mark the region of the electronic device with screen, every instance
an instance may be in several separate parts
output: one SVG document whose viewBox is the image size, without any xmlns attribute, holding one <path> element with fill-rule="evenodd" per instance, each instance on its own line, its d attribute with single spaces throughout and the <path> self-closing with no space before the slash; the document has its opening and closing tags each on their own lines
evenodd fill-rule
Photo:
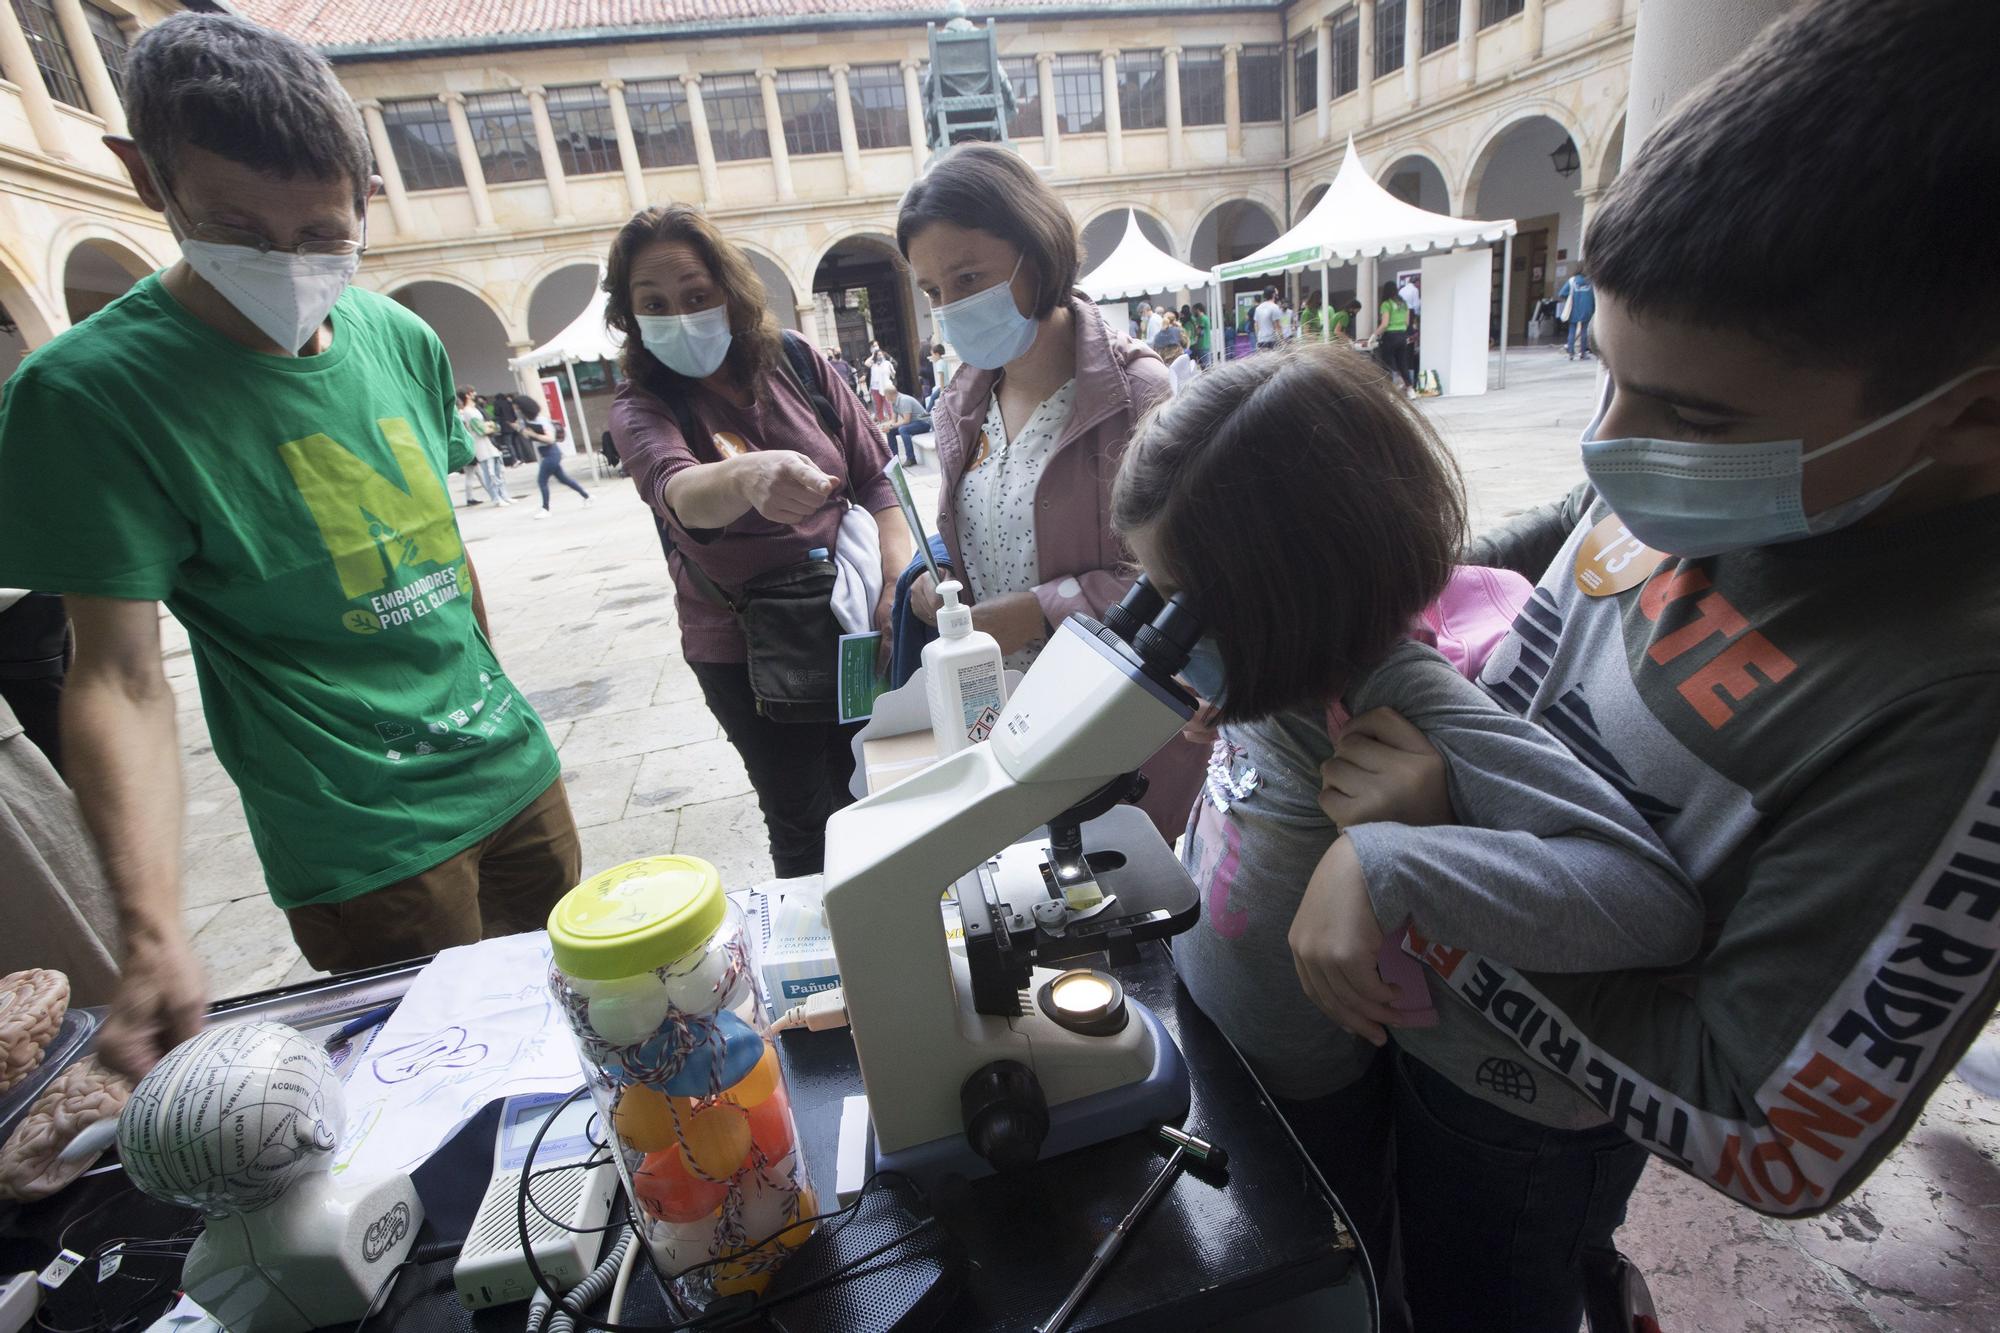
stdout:
<svg viewBox="0 0 2000 1333">
<path fill-rule="evenodd" d="M 527 1228 L 536 1262 L 556 1285 L 567 1290 L 590 1273 L 599 1251 L 605 1224 L 618 1181 L 608 1156 L 595 1166 L 578 1166 L 600 1150 L 589 1134 L 597 1110 L 590 1099 L 579 1099 L 562 1110 L 544 1138 L 537 1155 Z M 522 1251 L 519 1227 L 519 1195 L 526 1158 L 537 1131 L 566 1093 L 512 1096 L 503 1105 L 495 1144 L 491 1180 L 470 1227 L 453 1276 L 462 1304 L 472 1310 L 529 1299 L 537 1290 Z"/>
</svg>

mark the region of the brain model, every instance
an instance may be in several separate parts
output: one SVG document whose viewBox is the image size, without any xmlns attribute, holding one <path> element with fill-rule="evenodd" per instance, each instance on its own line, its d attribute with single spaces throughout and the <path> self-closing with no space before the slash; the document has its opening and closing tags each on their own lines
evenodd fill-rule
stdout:
<svg viewBox="0 0 2000 1333">
<path fill-rule="evenodd" d="M 213 1213 L 250 1213 L 274 1203 L 302 1175 L 327 1170 L 343 1129 L 344 1108 L 338 1076 L 321 1047 L 288 1026 L 273 1022 L 252 1022 L 211 1029 L 175 1048 L 138 1083 L 119 1121 L 118 1146 L 131 1183 L 150 1196 Z"/>
<path fill-rule="evenodd" d="M 0 1094 L 8 1091 L 37 1068 L 44 1050 L 57 1033 L 67 1009 L 70 985 L 62 972 L 44 969 L 31 969 L 0 977 Z"/>
<path fill-rule="evenodd" d="M 95 1163 L 96 1153 L 65 1164 L 57 1160 L 62 1149 L 86 1127 L 117 1115 L 129 1095 L 130 1085 L 89 1058 L 69 1067 L 41 1093 L 0 1151 L 0 1197 L 23 1201 L 44 1198 L 58 1191 Z"/>
</svg>

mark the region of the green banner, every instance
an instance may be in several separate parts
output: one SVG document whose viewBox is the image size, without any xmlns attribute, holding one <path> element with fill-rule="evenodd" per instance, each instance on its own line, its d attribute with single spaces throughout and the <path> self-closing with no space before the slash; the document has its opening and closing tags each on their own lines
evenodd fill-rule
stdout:
<svg viewBox="0 0 2000 1333">
<path fill-rule="evenodd" d="M 1298 265 L 1314 263 L 1321 259 L 1323 249 L 1317 245 L 1264 259 L 1240 261 L 1222 266 L 1217 270 L 1220 280 L 1226 281 L 1276 272 Z"/>
</svg>

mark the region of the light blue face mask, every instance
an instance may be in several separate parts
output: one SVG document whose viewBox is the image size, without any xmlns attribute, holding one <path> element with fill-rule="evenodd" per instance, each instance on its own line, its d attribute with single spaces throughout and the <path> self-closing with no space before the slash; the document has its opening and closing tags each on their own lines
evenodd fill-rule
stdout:
<svg viewBox="0 0 2000 1333">
<path fill-rule="evenodd" d="M 953 347 L 964 362 L 978 369 L 999 370 L 1025 353 L 1034 341 L 1039 327 L 1038 322 L 1019 313 L 1010 287 L 1025 258 L 1023 254 L 1009 278 L 974 295 L 933 309 L 942 339 Z"/>
<path fill-rule="evenodd" d="M 674 371 L 689 378 L 704 379 L 720 367 L 732 343 L 726 306 L 716 306 L 684 315 L 637 316 L 642 344 L 660 361 Z"/>
<path fill-rule="evenodd" d="M 1803 510 L 1803 466 L 1858 441 L 1921 409 L 1991 366 L 1965 372 L 1896 410 L 1808 453 L 1799 439 L 1746 444 L 1674 441 L 1638 438 L 1598 440 L 1593 437 L 1611 402 L 1611 385 L 1607 379 L 1598 412 L 1582 438 L 1583 465 L 1593 486 L 1634 536 L 1656 550 L 1686 558 L 1698 558 L 1822 535 L 1856 523 L 1888 501 L 1901 485 L 1935 461 L 1924 457 L 1877 488 L 1809 516 Z"/>
<path fill-rule="evenodd" d="M 1225 678 L 1223 661 L 1218 647 L 1210 637 L 1203 635 L 1191 649 L 1189 660 L 1177 675 L 1198 695 L 1209 704 L 1220 706 L 1224 701 Z"/>
</svg>

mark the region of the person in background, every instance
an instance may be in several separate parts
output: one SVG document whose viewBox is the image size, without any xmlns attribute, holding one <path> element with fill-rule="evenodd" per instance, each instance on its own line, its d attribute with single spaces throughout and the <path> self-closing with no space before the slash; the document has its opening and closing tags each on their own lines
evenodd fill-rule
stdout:
<svg viewBox="0 0 2000 1333">
<path fill-rule="evenodd" d="M 504 467 L 518 466 L 525 458 L 525 447 L 519 428 L 519 415 L 512 393 L 502 392 L 492 396 L 492 416 L 497 429 L 497 440 L 503 456 Z"/>
<path fill-rule="evenodd" d="M 889 435 L 892 444 L 911 466 L 918 465 L 919 459 L 915 436 L 931 432 L 930 416 L 924 405 L 911 395 L 898 392 L 893 408 L 895 415 Z"/>
<path fill-rule="evenodd" d="M 460 386 L 458 392 L 458 414 L 474 447 L 474 462 L 472 466 L 492 501 L 503 508 L 513 503 L 506 492 L 500 452 L 490 438 L 494 427 L 476 405 L 474 390 L 469 386 Z M 480 503 L 471 497 L 468 489 L 467 504 Z"/>
<path fill-rule="evenodd" d="M 1143 413 L 1169 395 L 1166 370 L 1154 352 L 1107 325 L 1097 306 L 1073 289 L 1081 255 L 1074 219 L 1060 197 L 1016 153 L 989 143 L 961 143 L 938 156 L 905 194 L 897 218 L 897 242 L 917 285 L 931 301 L 941 334 L 965 362 L 931 418 L 942 487 L 937 527 L 956 577 L 968 590 L 974 626 L 994 636 L 1013 670 L 1031 666 L 1056 625 L 1075 612 L 1101 618 L 1132 584 L 1128 555 L 1109 522 L 1109 488 L 1129 436 Z M 1141 805 L 1169 840 L 1180 833 L 1206 758 L 1200 746 L 1173 742 L 1145 767 L 1151 786 Z M 940 597 L 927 571 L 910 585 L 910 607 L 920 621 L 934 624 Z"/>
<path fill-rule="evenodd" d="M 1263 288 L 1262 299 L 1253 309 L 1251 319 L 1255 344 L 1258 350 L 1274 350 L 1279 346 L 1282 332 L 1283 313 L 1277 299 L 1278 291 L 1274 285 Z"/>
<path fill-rule="evenodd" d="M 1164 311 L 1146 303 L 1142 303 L 1140 314 L 1141 330 L 1141 339 L 1150 346 L 1164 324 Z"/>
<path fill-rule="evenodd" d="M 1595 289 L 1586 271 L 1580 266 L 1565 282 L 1557 293 L 1559 317 L 1567 323 L 1566 347 L 1569 360 L 1590 359 L 1589 327 L 1595 313 Z"/>
<path fill-rule="evenodd" d="M 854 367 L 846 361 L 840 349 L 836 346 L 824 349 L 822 354 L 840 382 L 858 397 L 863 397 L 858 384 Z"/>
<path fill-rule="evenodd" d="M 136 1076 L 202 1026 L 204 983 L 182 919 L 183 806 L 174 693 L 161 670 L 161 603 L 187 628 L 214 752 L 236 783 L 269 889 L 310 965 L 335 972 L 393 962 L 493 935 L 536 929 L 580 874 L 580 850 L 548 732 L 494 655 L 478 579 L 455 519 L 447 482 L 474 452 L 455 409 L 456 383 L 438 336 L 401 305 L 350 283 L 366 248 L 366 202 L 379 185 L 361 116 L 324 57 L 294 40 L 227 14 L 175 13 L 132 42 L 123 87 L 133 138 L 108 138 L 144 207 L 165 214 L 182 257 L 28 357 L 7 385 L 0 411 L 0 583 L 63 592 L 74 627 L 76 658 L 63 695 L 63 759 L 118 903 L 125 945 L 121 979 L 97 1048 L 111 1067 Z"/>
<path fill-rule="evenodd" d="M 1361 303 L 1355 299 L 1351 299 L 1341 308 L 1333 312 L 1329 318 L 1329 327 L 1334 338 L 1353 342 L 1359 314 L 1362 308 Z"/>
<path fill-rule="evenodd" d="M 550 482 L 555 479 L 579 494 L 586 509 L 592 505 L 592 498 L 587 490 L 566 473 L 562 461 L 566 449 L 561 426 L 543 419 L 543 405 L 539 399 L 530 395 L 518 395 L 516 401 L 521 417 L 521 428 L 524 436 L 539 454 L 538 482 L 542 504 L 533 517 L 540 521 L 550 516 L 551 499 Z"/>
<path fill-rule="evenodd" d="M 887 422 L 892 416 L 892 407 L 897 387 L 895 361 L 877 344 L 873 345 L 868 363 L 868 382 L 873 404 L 874 420 L 879 424 Z"/>
<path fill-rule="evenodd" d="M 925 405 L 927 414 L 941 396 L 949 383 L 957 364 L 947 357 L 945 345 L 937 342 L 931 349 L 930 359 L 933 369 L 934 390 Z"/>
<path fill-rule="evenodd" d="M 638 493 L 656 515 L 668 553 L 682 650 L 709 707 L 747 771 L 766 824 L 774 872 L 780 877 L 810 876 L 823 870 L 826 819 L 850 802 L 855 725 L 772 719 L 761 710 L 752 687 L 742 624 L 715 593 L 800 564 L 814 548 L 836 549 L 849 501 L 876 517 L 884 588 L 872 620 L 886 632 L 897 580 L 913 556 L 910 535 L 887 476 L 888 449 L 859 401 L 838 389 L 832 366 L 813 356 L 810 380 L 797 374 L 750 257 L 695 208 L 676 203 L 637 212 L 615 236 L 606 262 L 607 322 L 625 336 L 622 383 L 611 411 L 611 425 Z M 830 633 L 824 648 L 831 662 L 838 640 Z"/>
<path fill-rule="evenodd" d="M 625 475 L 622 457 L 617 447 L 613 433 L 607 429 L 600 433 L 600 450 L 607 466 L 611 468 L 615 475 Z"/>
<path fill-rule="evenodd" d="M 1159 351 L 1168 366 L 1170 390 L 1177 397 L 1201 372 L 1193 352 L 1182 348 L 1177 342 Z"/>
<path fill-rule="evenodd" d="M 1421 305 L 1420 285 L 1416 275 L 1406 275 L 1398 285 L 1397 294 L 1408 307 L 1411 314 L 1420 317 Z"/>
<path fill-rule="evenodd" d="M 1414 394 L 1416 390 L 1415 358 L 1410 345 L 1410 308 L 1399 293 L 1393 281 L 1384 281 L 1380 287 L 1379 330 L 1375 346 L 1375 356 L 1389 373 L 1404 384 L 1407 392 Z"/>
<path fill-rule="evenodd" d="M 1149 341 L 1149 345 L 1166 360 L 1169 348 L 1177 352 L 1184 350 L 1187 344 L 1185 334 L 1179 326 L 1178 317 L 1172 312 L 1166 312 L 1162 318 L 1160 327 Z"/>
<path fill-rule="evenodd" d="M 1296 336 L 1296 316 L 1293 305 L 1289 298 L 1280 298 L 1279 302 L 1280 314 L 1279 333 L 1281 345 L 1290 345 Z"/>
<path fill-rule="evenodd" d="M 1316 290 L 1309 290 L 1304 299 L 1299 314 L 1299 328 L 1303 339 L 1317 342 L 1326 341 L 1326 313 L 1323 308 L 1321 294 Z"/>
<path fill-rule="evenodd" d="M 1204 304 L 1196 303 L 1193 308 L 1193 319 L 1189 326 L 1191 334 L 1191 349 L 1200 367 L 1205 369 L 1210 365 L 1212 352 L 1212 324 Z"/>
<path fill-rule="evenodd" d="M 71 661 L 70 628 L 61 595 L 0 587 L 0 699 L 9 704 L 27 738 L 44 752 L 50 765 L 59 773 L 63 770 L 60 716 L 64 682 Z"/>
</svg>

